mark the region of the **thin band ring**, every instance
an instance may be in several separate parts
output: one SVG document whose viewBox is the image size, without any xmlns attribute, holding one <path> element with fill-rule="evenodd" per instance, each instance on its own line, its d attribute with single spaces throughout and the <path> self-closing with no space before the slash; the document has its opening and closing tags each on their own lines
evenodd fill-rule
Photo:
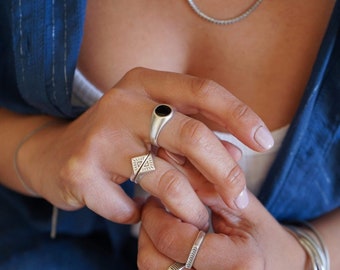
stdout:
<svg viewBox="0 0 340 270">
<path fill-rule="evenodd" d="M 173 117 L 174 111 L 171 106 L 170 106 L 166 104 L 161 104 L 157 106 L 156 106 L 152 114 L 150 132 L 150 138 L 151 144 L 158 147 L 158 137 L 162 129 L 171 118 Z"/>
<path fill-rule="evenodd" d="M 185 269 L 185 265 L 177 262 L 175 262 L 175 263 L 169 266 L 167 270 L 183 270 Z"/>
<path fill-rule="evenodd" d="M 148 153 L 148 154 L 140 156 L 134 157 L 131 160 L 132 168 L 133 170 L 133 174 L 130 178 L 131 181 L 137 184 L 140 182 L 142 175 L 143 175 L 148 172 L 154 171 L 155 169 L 154 163 L 151 152 Z"/>
<path fill-rule="evenodd" d="M 199 231 L 199 232 L 193 245 L 188 257 L 187 261 L 185 265 L 185 269 L 191 269 L 193 265 L 199 250 L 202 243 L 206 235 L 204 231 Z"/>
</svg>

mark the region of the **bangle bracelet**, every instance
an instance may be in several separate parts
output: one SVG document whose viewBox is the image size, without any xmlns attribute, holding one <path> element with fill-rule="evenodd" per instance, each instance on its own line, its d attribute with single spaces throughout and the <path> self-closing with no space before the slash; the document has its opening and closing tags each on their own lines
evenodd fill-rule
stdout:
<svg viewBox="0 0 340 270">
<path fill-rule="evenodd" d="M 26 191 L 31 195 L 35 197 L 39 197 L 39 195 L 27 185 L 22 176 L 20 172 L 17 160 L 18 158 L 18 154 L 22 146 L 33 136 L 42 130 L 53 124 L 57 123 L 57 121 L 53 120 L 54 121 L 49 121 L 38 127 L 25 136 L 19 143 L 16 148 L 14 153 L 13 164 L 14 170 L 19 181 Z"/>
<path fill-rule="evenodd" d="M 329 270 L 330 268 L 329 257 L 328 252 L 325 246 L 321 237 L 315 228 L 310 224 L 305 222 L 297 225 L 286 225 L 287 231 L 291 233 L 297 240 L 306 252 L 310 260 L 313 270 Z"/>
<path fill-rule="evenodd" d="M 314 236 L 316 240 L 319 244 L 320 248 L 321 248 L 322 252 L 321 254 L 325 257 L 323 259 L 324 261 L 325 269 L 329 270 L 330 268 L 330 264 L 329 253 L 320 234 L 319 233 L 313 225 L 307 222 L 303 222 L 302 224 L 307 228 L 309 229 L 309 230 Z"/>
</svg>

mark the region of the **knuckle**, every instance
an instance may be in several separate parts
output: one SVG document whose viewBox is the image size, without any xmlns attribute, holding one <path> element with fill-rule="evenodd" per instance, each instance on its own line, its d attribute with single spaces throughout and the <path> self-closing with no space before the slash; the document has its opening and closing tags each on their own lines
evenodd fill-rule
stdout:
<svg viewBox="0 0 340 270">
<path fill-rule="evenodd" d="M 162 197 L 162 201 L 164 201 L 164 204 L 168 206 L 180 217 L 184 220 L 196 225 L 201 228 L 203 228 L 207 225 L 209 217 L 208 213 L 205 207 L 198 205 L 194 204 L 190 209 L 190 211 L 184 211 L 187 213 L 183 217 L 183 210 L 184 202 L 191 198 L 192 194 L 195 194 L 193 190 L 190 190 L 190 186 L 188 186 L 188 182 L 184 179 L 181 173 L 175 169 L 170 169 L 162 175 L 158 183 L 158 187 L 159 197 Z M 172 239 L 168 239 L 166 243 L 172 244 Z M 162 234 L 159 238 L 164 240 Z M 168 236 L 171 238 L 171 235 Z"/>
<path fill-rule="evenodd" d="M 190 118 L 187 119 L 185 119 L 181 126 L 179 134 L 181 138 L 183 138 L 184 142 L 183 143 L 183 148 L 187 148 L 190 149 L 192 145 L 193 146 L 198 147 L 204 147 L 207 145 L 206 138 L 210 137 L 206 134 L 209 132 L 208 128 L 201 122 L 197 120 Z M 185 149 L 182 149 L 184 152 L 185 154 Z"/>
<path fill-rule="evenodd" d="M 196 226 L 197 228 L 205 230 L 208 228 L 209 224 L 209 214 L 206 208 L 198 209 L 197 210 L 194 206 L 190 206 L 190 213 L 189 211 L 185 211 L 187 212 L 186 217 L 188 220 L 188 222 Z"/>
<path fill-rule="evenodd" d="M 207 97 L 214 94 L 217 91 L 215 90 L 219 90 L 221 87 L 219 84 L 212 80 L 203 78 L 195 78 L 192 82 L 191 90 L 195 96 L 196 97 L 203 101 L 206 100 Z"/>
<path fill-rule="evenodd" d="M 95 103 L 96 108 L 99 108 L 99 112 L 115 111 L 116 108 L 119 107 L 118 105 L 123 103 L 124 106 L 126 102 L 127 104 L 128 102 L 128 96 L 125 91 L 121 89 L 118 87 L 114 87 L 104 95 Z"/>
<path fill-rule="evenodd" d="M 119 85 L 125 82 L 134 81 L 140 79 L 141 76 L 146 73 L 147 69 L 143 67 L 138 67 L 138 66 L 133 68 L 128 71 L 127 71 L 118 84 Z"/>
<path fill-rule="evenodd" d="M 227 171 L 225 176 L 224 177 L 224 182 L 228 185 L 235 186 L 239 186 L 244 185 L 244 177 L 243 172 L 241 168 L 238 164 L 236 164 L 228 171 Z"/>
<path fill-rule="evenodd" d="M 80 184 L 78 180 L 79 178 L 79 173 L 81 173 L 82 163 L 79 158 L 75 157 L 71 157 L 64 165 L 61 169 L 60 172 L 60 178 L 59 185 L 65 189 L 72 189 L 72 188 L 77 186 Z"/>
<path fill-rule="evenodd" d="M 252 113 L 251 109 L 245 104 L 238 102 L 234 105 L 232 109 L 232 116 L 237 120 L 241 121 L 248 118 Z"/>
<path fill-rule="evenodd" d="M 158 183 L 158 190 L 168 198 L 173 198 L 177 197 L 180 192 L 183 188 L 183 183 L 182 178 L 179 172 L 175 169 L 169 169 L 160 177 L 160 181 Z"/>
<path fill-rule="evenodd" d="M 172 250 L 177 247 L 179 246 L 177 245 L 176 244 L 176 238 L 172 232 L 171 234 L 171 230 L 161 230 L 161 231 L 158 236 L 158 237 L 155 238 L 155 242 L 154 243 L 158 250 L 162 252 L 168 252 Z"/>
<path fill-rule="evenodd" d="M 87 174 L 86 169 L 88 166 L 84 165 L 83 161 L 79 158 L 74 156 L 68 160 L 60 170 L 59 174 L 59 178 L 58 185 L 62 192 L 62 197 L 66 204 L 72 207 L 79 207 L 84 205 L 84 202 L 82 202 L 77 194 L 82 188 L 85 184 L 85 181 L 83 181 Z"/>
<path fill-rule="evenodd" d="M 137 66 L 129 70 L 126 74 L 126 76 L 135 76 L 136 74 L 140 74 L 146 71 L 147 69 L 143 67 L 139 66 Z"/>
</svg>

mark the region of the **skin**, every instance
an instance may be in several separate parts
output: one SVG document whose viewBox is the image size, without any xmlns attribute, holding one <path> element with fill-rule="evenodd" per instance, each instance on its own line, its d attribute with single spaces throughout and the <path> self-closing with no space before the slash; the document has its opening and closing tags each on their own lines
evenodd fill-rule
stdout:
<svg viewBox="0 0 340 270">
<path fill-rule="evenodd" d="M 127 71 L 137 66 L 188 74 L 215 81 L 257 113 L 272 131 L 290 123 L 296 111 L 308 80 L 335 1 L 312 0 L 306 5 L 304 1 L 264 1 L 256 11 L 243 21 L 227 27 L 216 26 L 201 20 L 192 11 L 185 1 L 90 1 L 88 6 L 84 40 L 78 66 L 88 79 L 104 92 L 117 82 Z M 202 190 L 216 190 L 221 194 L 230 188 L 229 185 L 211 186 L 203 171 L 196 168 L 197 164 L 191 161 L 177 164 L 161 151 L 160 156 L 175 166 L 188 179 L 202 201 L 211 208 L 214 214 L 215 234 L 209 234 L 203 243 L 202 248 L 194 265 L 196 269 L 306 269 L 309 263 L 303 250 L 294 238 L 275 221 L 260 203 L 250 194 L 250 203 L 241 213 L 235 212 L 227 198 L 222 195 L 206 195 Z M 165 269 L 175 261 L 185 262 L 199 228 L 184 221 L 169 208 L 171 215 L 165 212 L 161 204 L 151 201 L 145 205 L 142 216 L 142 229 L 139 241 L 138 265 L 140 269 Z M 335 212 L 315 220 L 315 225 L 322 235 L 330 252 L 332 269 L 339 269 L 338 246 L 333 239 L 339 238 L 339 214 Z M 197 0 L 196 2 L 204 11 L 217 17 L 229 17 L 244 10 L 244 6 L 250 6 L 253 2 L 215 0 L 211 1 Z M 234 132 L 233 128 L 224 126 L 209 119 L 208 115 L 199 113 L 190 116 L 204 122 L 210 129 L 228 132 Z M 165 96 L 178 89 L 172 88 L 167 92 L 163 92 L 164 83 L 158 91 Z M 189 203 L 188 215 L 192 214 L 193 203 Z M 167 136 L 165 128 L 162 136 Z M 165 150 L 173 151 L 164 145 Z M 239 220 L 236 226 L 233 220 Z M 177 100 L 173 104 L 177 106 Z"/>
<path fill-rule="evenodd" d="M 201 20 L 191 9 L 185 1 L 137 1 L 129 0 L 122 2 L 109 0 L 93 1 L 89 0 L 88 4 L 84 38 L 78 65 L 87 78 L 104 92 L 114 85 L 130 70 L 139 66 L 160 70 L 179 72 L 210 79 L 220 84 L 254 110 L 272 131 L 290 123 L 300 101 L 333 7 L 334 0 L 323 1 L 317 0 L 310 1 L 307 7 L 303 1 L 264 1 L 256 11 L 244 21 L 227 27 L 213 25 Z M 202 0 L 196 2 L 209 13 L 222 17 L 232 16 L 252 3 L 234 1 L 227 3 L 221 0 L 208 1 Z M 214 129 L 225 130 L 200 115 L 196 115 Z"/>
<path fill-rule="evenodd" d="M 159 137 L 159 145 L 174 153 L 187 158 L 203 175 L 217 186 L 229 185 L 229 189 L 223 189 L 221 195 L 232 208 L 237 208 L 235 200 L 244 188 L 245 184 L 244 176 L 224 144 L 220 142 L 206 125 L 188 116 L 199 111 L 217 123 L 226 127 L 242 127 L 234 131 L 250 146 L 260 151 L 264 149 L 253 139 L 257 131 L 265 128 L 263 121 L 241 102 L 231 95 L 222 87 L 210 81 L 180 74 L 155 71 L 139 68 L 131 71 L 97 103 L 77 119 L 71 122 L 61 121 L 35 134 L 20 148 L 17 161 L 22 176 L 29 188 L 61 209 L 74 210 L 86 206 L 105 218 L 122 223 L 133 223 L 138 221 L 140 217 L 139 205 L 126 195 L 119 185 L 125 181 L 132 175 L 131 158 L 146 153 L 150 145 L 149 134 L 150 116 L 158 101 L 171 104 L 180 97 L 173 120 L 168 123 Z M 185 220 L 202 228 L 206 228 L 208 224 L 208 213 L 185 176 L 163 159 L 154 157 L 157 170 L 144 176 L 140 184 L 145 190 L 162 200 L 168 208 Z M 15 148 L 24 135 L 51 118 L 39 116 L 30 117 L 18 115 L 1 109 L 0 120 L 4 128 L 1 134 L 3 141 L 8 143 L 2 145 L 2 152 L 6 153 L 1 160 L 1 177 L 3 184 L 13 189 L 27 193 L 15 175 L 12 165 Z M 187 202 L 193 203 L 191 214 L 187 215 Z M 240 106 L 245 108 L 242 115 L 238 115 Z M 17 130 L 14 137 L 8 130 Z M 161 84 L 165 93 L 158 92 Z M 200 155 L 202 148 L 208 155 Z M 178 89 L 177 93 L 168 89 Z"/>
<path fill-rule="evenodd" d="M 287 269 L 287 265 L 283 264 L 283 260 L 278 260 L 277 254 L 285 258 L 289 258 L 289 269 L 305 269 L 306 257 L 302 250 L 287 249 L 296 242 L 295 238 L 286 233 L 282 226 L 272 218 L 253 196 L 250 197 L 250 205 L 241 215 L 232 211 L 227 207 L 216 197 L 213 205 L 210 205 L 212 212 L 212 222 L 215 233 L 208 233 L 205 238 L 194 263 L 194 269 Z M 165 211 L 160 202 L 153 198 L 148 201 L 143 210 L 142 226 L 139 245 L 140 251 L 139 269 L 165 269 L 175 261 L 185 263 L 189 252 L 198 232 L 197 228 L 184 222 Z M 153 224 L 157 219 L 158 227 Z M 148 233 L 152 227 L 153 233 Z M 271 237 L 270 242 L 268 236 L 269 233 Z"/>
<path fill-rule="evenodd" d="M 254 196 L 250 196 L 250 205 L 241 215 L 230 210 L 221 200 L 215 199 L 214 205 L 210 205 L 212 213 L 212 223 L 214 227 L 214 233 L 210 232 L 206 236 L 197 255 L 194 265 L 194 269 L 288 269 L 310 269 L 309 261 L 302 250 L 291 248 L 296 242 L 295 238 L 286 231 L 261 205 Z M 161 203 L 154 198 L 150 198 L 144 208 L 139 245 L 139 269 L 165 269 L 175 261 L 185 263 L 189 252 L 198 232 L 196 227 L 182 221 L 165 210 Z M 330 247 L 331 269 L 338 269 L 339 261 L 336 257 L 339 248 L 334 239 L 339 237 L 339 231 L 336 227 L 339 223 L 340 210 L 335 211 L 313 223 Z"/>
<path fill-rule="evenodd" d="M 211 210 L 211 221 L 212 227 L 205 238 L 194 262 L 194 269 L 277 269 L 310 269 L 310 262 L 306 254 L 297 243 L 295 238 L 277 222 L 256 198 L 248 191 L 250 201 L 249 206 L 240 213 L 231 209 L 226 205 L 213 187 L 188 164 L 177 165 L 179 170 L 193 179 L 192 184 L 202 200 Z M 187 259 L 193 243 L 199 231 L 197 227 L 185 222 L 168 211 L 158 199 L 150 197 L 143 208 L 141 228 L 139 238 L 138 269 L 165 269 L 175 262 L 185 263 Z M 331 263 L 330 269 L 338 269 L 340 262 L 337 254 L 340 250 L 337 240 L 340 235 L 338 227 L 340 220 L 340 209 L 336 209 L 324 216 L 311 222 L 320 234 L 328 249 Z M 161 153 L 162 157 L 166 159 L 166 155 Z"/>
<path fill-rule="evenodd" d="M 105 93 L 102 99 L 73 122 L 62 121 L 37 133 L 21 147 L 18 157 L 19 169 L 28 186 L 39 195 L 63 209 L 74 210 L 86 206 L 109 220 L 124 223 L 137 222 L 140 218 L 140 205 L 126 196 L 119 186 L 132 174 L 130 158 L 148 152 L 150 116 L 155 104 L 168 102 L 178 110 L 174 117 L 163 129 L 159 138 L 159 145 L 170 153 L 186 159 L 180 167 L 162 151 L 155 161 L 157 170 L 144 176 L 140 184 L 144 189 L 160 199 L 173 215 L 163 221 L 159 229 L 171 237 L 166 231 L 175 221 L 188 226 L 188 234 L 181 255 L 171 253 L 175 246 L 158 245 L 151 239 L 157 239 L 156 223 L 147 226 L 146 216 L 150 215 L 158 220 L 166 214 L 160 204 L 150 202 L 143 212 L 143 229 L 140 239 L 139 265 L 141 269 L 165 269 L 175 260 L 185 261 L 198 229 L 207 229 L 209 216 L 204 204 L 209 205 L 216 214 L 216 231 L 224 235 L 233 224 L 228 218 L 230 214 L 241 218 L 243 225 L 239 232 L 248 240 L 235 247 L 235 256 L 230 256 L 234 266 L 244 269 L 244 257 L 236 252 L 245 249 L 256 266 L 273 265 L 272 261 L 285 262 L 292 255 L 297 269 L 303 269 L 306 259 L 301 248 L 250 194 L 250 205 L 243 210 L 238 209 L 235 202 L 245 186 L 245 179 L 236 162 L 237 150 L 215 138 L 211 128 L 232 133 L 247 145 L 257 151 L 266 151 L 256 135 L 260 128 L 274 130 L 291 122 L 301 98 L 330 15 L 334 1 L 311 0 L 307 6 L 303 1 L 264 1 L 258 10 L 241 23 L 228 27 L 218 27 L 202 21 L 193 13 L 184 1 L 129 0 L 125 1 L 89 0 L 85 28 L 85 34 L 79 58 L 78 67 L 92 83 Z M 0 177 L 2 184 L 14 190 L 28 194 L 18 180 L 12 167 L 13 157 L 16 147 L 25 135 L 52 118 L 44 116 L 22 116 L 0 108 L 1 142 Z M 224 16 L 225 1 L 214 0 L 214 6 L 203 1 L 196 2 L 213 14 Z M 197 258 L 197 269 L 205 269 L 202 258 L 215 259 L 216 251 L 206 246 L 207 241 L 203 246 L 204 256 Z M 212 246 L 229 246 L 229 238 L 210 235 Z M 333 222 L 323 221 L 320 230 L 339 223 L 338 218 L 332 218 Z M 230 12 L 234 14 L 244 3 L 232 1 Z M 283 243 L 282 249 L 269 249 L 274 240 Z M 327 237 L 326 242 L 334 255 L 337 250 Z M 222 267 L 222 259 L 215 267 Z M 154 263 L 148 262 L 146 258 L 152 258 Z M 281 250 L 288 251 L 281 256 Z M 265 221 L 272 225 L 268 228 Z"/>
</svg>

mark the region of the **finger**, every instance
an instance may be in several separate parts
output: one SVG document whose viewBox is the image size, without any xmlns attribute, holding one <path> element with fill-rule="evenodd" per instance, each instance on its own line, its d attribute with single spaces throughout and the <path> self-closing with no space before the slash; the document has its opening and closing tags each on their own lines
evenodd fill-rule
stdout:
<svg viewBox="0 0 340 270">
<path fill-rule="evenodd" d="M 159 145 L 176 154 L 182 155 L 188 158 L 193 165 L 204 175 L 204 177 L 214 184 L 216 188 L 230 208 L 239 208 L 244 209 L 247 205 L 247 200 L 242 192 L 245 188 L 245 179 L 242 171 L 238 164 L 226 149 L 226 143 L 222 143 L 213 132 L 202 123 L 178 112 L 176 112 L 173 117 L 164 127 L 159 136 Z M 140 140 L 149 142 L 149 124 L 140 128 Z M 149 108 L 140 111 L 139 116 L 143 115 L 150 122 L 152 117 L 147 117 L 147 112 L 153 110 Z M 127 148 L 120 150 L 125 152 Z"/>
<path fill-rule="evenodd" d="M 161 148 L 158 152 L 159 157 L 160 157 L 172 164 L 175 167 L 187 178 L 193 188 L 200 199 L 205 205 L 209 205 L 214 203 L 217 197 L 219 197 L 215 188 L 213 184 L 206 179 L 190 162 L 186 160 L 182 163 L 178 163 L 178 159 L 174 160 L 173 154 Z"/>
<path fill-rule="evenodd" d="M 185 114 L 193 115 L 199 113 L 218 124 L 231 133 L 252 149 L 259 151 L 267 150 L 273 146 L 273 139 L 265 124 L 251 109 L 220 85 L 210 80 L 175 73 L 150 70 L 149 69 L 137 68 L 127 74 L 119 84 L 123 85 L 126 80 L 142 81 L 133 85 L 136 88 L 142 89 L 155 100 L 175 105 L 177 109 Z"/>
<path fill-rule="evenodd" d="M 190 161 L 208 180 L 214 184 L 229 207 L 236 208 L 244 208 L 248 199 L 242 197 L 245 186 L 245 179 L 242 170 L 217 137 L 209 128 L 202 123 L 178 112 L 175 112 L 173 117 L 163 128 L 159 136 L 159 144 L 171 152 L 187 157 Z M 118 119 L 122 129 L 116 131 L 107 140 L 107 146 L 116 141 L 114 152 L 126 157 L 132 158 L 131 149 L 136 143 L 140 147 L 146 149 L 145 144 L 151 143 L 149 137 L 152 111 L 156 105 L 156 103 L 141 96 L 131 96 L 124 91 L 119 89 L 114 89 L 99 102 L 104 108 L 108 107 L 113 108 L 123 106 L 127 109 L 124 113 L 117 111 L 116 114 L 122 116 Z M 107 163 L 107 168 L 114 168 L 113 172 L 129 177 L 131 170 L 128 165 L 131 161 L 124 159 L 116 160 L 116 164 L 108 164 L 113 158 L 106 158 L 101 160 L 101 164 Z M 103 126 L 113 125 L 110 122 Z M 101 144 L 103 144 L 103 138 L 101 137 Z M 95 134 L 100 133 L 95 130 Z"/>
<path fill-rule="evenodd" d="M 114 222 L 128 224 L 137 223 L 140 219 L 140 205 L 131 199 L 119 185 L 113 182 L 105 175 L 104 176 L 99 173 L 95 173 L 94 175 L 89 174 L 79 175 L 77 179 L 73 179 L 73 186 L 68 185 L 66 189 L 64 188 L 61 190 L 65 190 L 64 199 L 68 206 L 80 208 L 78 207 L 84 205 L 99 215 Z"/>
<path fill-rule="evenodd" d="M 102 183 L 98 182 L 92 185 L 92 190 L 88 190 L 90 191 L 84 195 L 84 200 L 87 207 L 99 215 L 105 218 L 114 222 L 125 224 L 132 224 L 138 222 L 140 219 L 140 211 L 141 205 L 132 200 L 119 185 L 108 181 L 103 181 Z"/>
<path fill-rule="evenodd" d="M 220 193 L 225 202 L 232 208 L 239 208 L 243 209 L 246 205 L 247 199 L 242 197 L 242 192 L 245 188 L 246 183 L 244 175 L 239 165 L 227 150 L 225 146 L 209 128 L 199 121 L 186 116 L 180 113 L 175 113 L 172 119 L 165 125 L 160 134 L 158 141 L 159 145 L 165 148 L 169 151 L 173 153 L 185 156 L 202 174 L 207 179 L 216 186 L 216 190 Z"/>
<path fill-rule="evenodd" d="M 154 157 L 155 170 L 147 173 L 143 175 L 139 183 L 143 189 L 161 200 L 170 212 L 177 216 L 184 221 L 195 225 L 199 228 L 204 229 L 208 228 L 209 224 L 209 215 L 206 208 L 185 176 L 169 163 L 158 157 Z"/>
<path fill-rule="evenodd" d="M 262 251 L 250 233 L 241 229 L 234 227 L 229 230 L 228 234 L 216 234 L 210 233 L 206 235 L 201 245 L 194 262 L 194 268 L 198 270 L 203 269 L 263 269 Z M 156 249 L 175 261 L 182 262 L 186 262 L 191 249 L 198 233 L 198 229 L 191 225 L 182 222 L 178 219 L 165 211 L 159 202 L 154 199 L 150 199 L 144 206 L 142 212 L 142 226 Z"/>
<path fill-rule="evenodd" d="M 175 262 L 166 256 L 158 251 L 154 246 L 148 235 L 146 234 L 145 230 L 141 227 L 138 240 L 138 254 L 137 261 L 138 269 L 169 269 L 167 268 Z"/>
<path fill-rule="evenodd" d="M 158 251 L 176 261 L 185 263 L 189 255 L 190 250 L 199 230 L 198 228 L 193 225 L 183 222 L 178 218 L 167 212 L 162 204 L 156 198 L 149 198 L 142 211 L 142 228 L 147 232 L 148 236 Z"/>
<path fill-rule="evenodd" d="M 103 119 L 97 120 L 91 130 L 86 132 L 87 139 L 80 149 L 78 154 L 74 156 L 66 168 L 66 174 L 65 179 L 74 179 L 65 183 L 68 185 L 73 182 L 81 187 L 84 184 L 79 179 L 78 175 L 83 175 L 87 181 L 83 181 L 90 187 L 95 187 L 104 194 L 111 188 L 104 189 L 97 185 L 98 181 L 94 184 L 91 181 L 102 176 L 103 181 L 115 181 L 117 184 L 123 175 L 127 180 L 133 173 L 132 160 L 149 153 L 148 146 L 135 130 L 143 130 L 144 134 L 149 134 L 149 126 L 143 123 L 150 121 L 153 105 L 151 105 L 149 115 L 146 112 L 145 104 L 147 104 L 145 98 L 132 98 L 128 100 L 141 101 L 135 104 L 142 104 L 145 106 L 135 105 L 135 113 L 131 113 L 132 110 L 127 109 L 125 113 L 121 114 L 121 118 L 104 121 Z M 182 174 L 170 164 L 159 158 L 154 159 L 156 170 L 145 175 L 140 183 L 143 189 L 155 196 L 159 197 L 172 212 L 188 222 L 195 224 L 202 229 L 208 227 L 208 213 L 206 209 L 183 174 Z M 103 100 L 94 106 L 114 107 L 115 103 L 109 104 L 107 100 Z M 113 121 L 117 121 L 121 129 L 111 126 Z M 118 90 L 114 95 L 124 95 L 124 93 Z M 125 105 L 131 106 L 130 101 L 126 101 Z M 138 119 L 141 117 L 147 117 L 148 120 Z M 88 191 L 83 188 L 82 194 Z M 99 206 L 97 211 L 103 211 Z M 98 156 L 98 151 L 100 154 L 97 159 L 93 158 Z M 149 101 L 150 105 L 155 103 Z M 101 111 L 106 108 L 100 108 Z"/>
<path fill-rule="evenodd" d="M 226 141 L 221 141 L 221 142 L 234 160 L 237 161 L 239 161 L 240 160 L 242 156 L 242 152 L 239 148 L 232 144 Z M 186 157 L 172 153 L 166 150 L 165 149 L 166 156 L 171 159 L 166 159 L 174 162 L 176 163 L 174 164 L 183 165 L 185 164 Z M 159 151 L 158 152 L 159 154 Z"/>
<path fill-rule="evenodd" d="M 242 158 L 242 152 L 238 147 L 234 145 L 229 142 L 225 141 L 222 140 L 221 142 L 229 153 L 232 158 L 237 162 Z"/>
<path fill-rule="evenodd" d="M 215 189 L 214 189 L 209 181 L 189 162 L 187 162 L 186 158 L 182 156 L 174 154 L 162 148 L 161 147 L 158 151 L 157 155 L 170 163 L 186 176 L 190 183 L 193 187 L 196 192 L 205 205 L 211 205 L 210 201 L 215 202 L 218 196 Z M 242 155 L 241 150 L 232 144 L 225 141 L 221 141 L 227 150 L 236 161 L 240 159 Z"/>
<path fill-rule="evenodd" d="M 246 190 L 244 191 L 248 193 L 250 204 L 242 213 L 229 208 L 221 199 L 217 198 L 215 200 L 211 200 L 206 204 L 210 209 L 212 213 L 213 220 L 213 224 L 216 231 L 224 233 L 229 235 L 229 231 L 223 231 L 227 228 L 236 227 L 245 231 L 250 231 L 250 228 L 255 226 L 259 228 L 268 227 L 267 223 L 272 225 L 277 223 L 274 219 L 267 210 L 253 194 L 250 191 Z M 258 229 L 256 232 L 258 233 Z"/>
<path fill-rule="evenodd" d="M 145 191 L 161 199 L 168 209 L 183 220 L 190 223 L 194 224 L 203 229 L 208 227 L 209 221 L 208 223 L 209 216 L 206 208 L 201 201 L 186 177 L 172 165 L 159 157 L 153 156 L 153 161 L 155 169 L 142 175 L 139 184 Z M 133 176 L 132 159 L 140 156 L 144 156 L 149 153 L 145 146 L 130 141 L 130 147 L 122 147 L 124 143 L 117 145 L 115 150 L 123 156 L 130 156 L 130 159 L 126 158 L 116 160 L 114 164 L 110 165 L 107 161 L 103 161 L 101 165 L 102 167 L 105 162 L 110 175 L 119 174 L 127 176 L 126 178 Z M 85 164 L 80 167 L 91 167 Z M 131 151 L 135 152 L 134 156 L 131 155 Z M 108 156 L 107 160 L 110 160 Z"/>
</svg>

